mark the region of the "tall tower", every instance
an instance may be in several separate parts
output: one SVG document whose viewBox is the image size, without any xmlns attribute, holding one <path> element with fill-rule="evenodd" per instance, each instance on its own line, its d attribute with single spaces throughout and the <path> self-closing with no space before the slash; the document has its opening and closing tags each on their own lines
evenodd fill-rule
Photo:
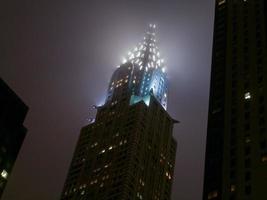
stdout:
<svg viewBox="0 0 267 200">
<path fill-rule="evenodd" d="M 8 87 L 4 81 L 0 77 L 0 199 L 2 195 L 6 185 L 8 181 L 20 149 L 27 131 L 23 124 L 25 118 L 28 111 L 28 108 L 16 94 Z"/>
<path fill-rule="evenodd" d="M 210 98 L 208 121 L 207 143 L 206 150 L 205 175 L 203 200 L 209 199 L 220 200 L 246 200 L 267 199 L 266 187 L 267 183 L 267 134 L 266 130 L 267 126 L 267 2 L 263 0 L 216 0 L 214 31 L 212 64 Z"/>
<path fill-rule="evenodd" d="M 108 88 L 106 101 L 104 105 L 97 107 L 97 114 L 94 122 L 82 128 L 61 197 L 62 200 L 90 199 L 91 200 L 112 200 L 145 199 L 166 200 L 170 199 L 175 160 L 176 148 L 176 142 L 172 135 L 173 124 L 178 121 L 174 121 L 166 111 L 167 105 L 167 80 L 163 60 L 156 45 L 155 33 L 156 25 L 150 24 L 149 28 L 142 42 L 137 45 L 133 50 L 129 52 L 121 65 L 117 68 L 113 74 L 110 82 Z"/>
</svg>

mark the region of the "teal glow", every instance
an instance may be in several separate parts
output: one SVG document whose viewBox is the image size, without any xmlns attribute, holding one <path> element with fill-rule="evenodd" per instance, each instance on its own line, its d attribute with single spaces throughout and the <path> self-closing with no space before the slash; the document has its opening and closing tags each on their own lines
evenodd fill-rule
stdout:
<svg viewBox="0 0 267 200">
<path fill-rule="evenodd" d="M 147 95 L 143 97 L 141 96 L 132 95 L 130 101 L 130 105 L 136 104 L 137 103 L 141 101 L 143 101 L 148 107 L 150 103 L 150 95 Z"/>
<path fill-rule="evenodd" d="M 153 95 L 166 111 L 167 107 L 168 87 L 167 76 L 165 72 L 165 66 L 164 61 L 160 56 L 159 49 L 157 46 L 155 35 L 155 26 L 151 25 L 149 28 L 143 41 L 136 46 L 133 50 L 129 51 L 127 55 L 123 60 L 122 65 L 116 69 L 112 76 L 109 86 L 108 91 L 106 102 L 111 102 L 116 100 L 117 96 L 121 96 L 123 90 L 127 90 L 132 95 L 130 103 L 131 105 L 139 102 L 144 101 L 148 107 L 149 105 L 150 99 L 149 95 Z"/>
</svg>

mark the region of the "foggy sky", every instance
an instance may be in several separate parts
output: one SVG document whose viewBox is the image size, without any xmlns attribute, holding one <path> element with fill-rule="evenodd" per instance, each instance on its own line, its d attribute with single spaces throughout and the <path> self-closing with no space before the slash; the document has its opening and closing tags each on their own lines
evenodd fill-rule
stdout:
<svg viewBox="0 0 267 200">
<path fill-rule="evenodd" d="M 0 23 L 1 27 L 0 36 L 0 75 L 30 108 L 25 122 L 28 132 L 4 194 L 3 200 L 58 200 L 60 196 L 79 133 L 81 127 L 87 123 L 86 119 L 94 115 L 92 105 L 104 102 L 107 86 L 112 73 L 120 63 L 122 57 L 142 39 L 149 23 L 156 23 L 158 27 L 156 35 L 161 54 L 165 60 L 169 82 L 169 92 L 168 111 L 173 118 L 182 122 L 175 127 L 174 135 L 178 142 L 172 200 L 201 200 L 202 191 L 204 156 L 206 132 L 211 54 L 214 6 L 214 0 L 153 0 L 139 0 L 73 1 L 9 0 L 0 2 Z"/>
</svg>

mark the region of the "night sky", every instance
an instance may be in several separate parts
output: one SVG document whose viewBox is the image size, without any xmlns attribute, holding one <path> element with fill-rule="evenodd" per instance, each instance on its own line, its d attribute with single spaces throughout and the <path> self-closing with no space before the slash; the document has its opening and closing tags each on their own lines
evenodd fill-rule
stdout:
<svg viewBox="0 0 267 200">
<path fill-rule="evenodd" d="M 0 2 L 0 75 L 30 108 L 25 122 L 28 132 L 9 181 L 2 200 L 58 200 L 63 187 L 67 172 L 78 137 L 80 128 L 87 123 L 86 119 L 95 115 L 91 105 L 98 104 L 104 101 L 108 83 L 112 73 L 121 62 L 121 58 L 141 40 L 149 23 L 154 23 L 158 25 L 157 36 L 162 57 L 165 59 L 170 87 L 169 92 L 168 110 L 172 117 L 182 122 L 175 127 L 174 134 L 178 142 L 172 200 L 201 200 L 202 191 L 207 115 L 213 27 L 214 0 L 180 0 L 172 1 L 168 0 L 154 1 L 137 0 L 75 1 L 8 0 Z"/>
</svg>

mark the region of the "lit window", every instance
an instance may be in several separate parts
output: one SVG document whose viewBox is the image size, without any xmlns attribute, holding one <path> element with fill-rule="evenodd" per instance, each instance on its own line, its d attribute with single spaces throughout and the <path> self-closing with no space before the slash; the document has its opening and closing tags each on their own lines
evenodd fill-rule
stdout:
<svg viewBox="0 0 267 200">
<path fill-rule="evenodd" d="M 208 199 L 213 199 L 217 197 L 218 197 L 218 192 L 217 191 L 213 191 L 208 194 Z"/>
<path fill-rule="evenodd" d="M 125 58 L 124 59 L 123 57 L 122 62 L 124 65 L 127 61 L 127 59 Z"/>
<path fill-rule="evenodd" d="M 100 154 L 105 153 L 105 149 L 103 150 L 98 154 Z"/>
<path fill-rule="evenodd" d="M 232 192 L 234 192 L 236 190 L 236 186 L 235 185 L 231 185 L 230 190 Z"/>
<path fill-rule="evenodd" d="M 218 3 L 219 6 L 224 4 L 225 2 L 226 4 L 226 0 L 219 0 Z"/>
<path fill-rule="evenodd" d="M 99 144 L 96 142 L 90 146 L 92 147 L 90 148 L 93 148 Z"/>
<path fill-rule="evenodd" d="M 138 192 L 137 191 L 137 196 L 139 199 L 143 199 L 142 195 Z"/>
<path fill-rule="evenodd" d="M 265 156 L 262 156 L 262 162 L 267 162 L 267 155 L 263 155 Z"/>
<path fill-rule="evenodd" d="M 168 179 L 171 180 L 171 176 L 169 172 L 165 172 L 167 173 L 165 174 Z"/>
<path fill-rule="evenodd" d="M 144 181 L 141 179 L 139 179 L 139 183 L 143 186 L 145 185 Z"/>
<path fill-rule="evenodd" d="M 1 173 L 1 177 L 5 179 L 7 179 L 8 176 L 8 172 L 5 170 L 4 169 Z"/>
<path fill-rule="evenodd" d="M 250 143 L 251 141 L 251 140 L 248 136 L 245 140 L 246 143 Z"/>
<path fill-rule="evenodd" d="M 245 99 L 247 100 L 251 99 L 251 96 L 250 92 L 246 92 L 244 96 Z"/>
<path fill-rule="evenodd" d="M 131 54 L 129 57 L 130 60 L 134 58 L 134 54 Z"/>
</svg>

